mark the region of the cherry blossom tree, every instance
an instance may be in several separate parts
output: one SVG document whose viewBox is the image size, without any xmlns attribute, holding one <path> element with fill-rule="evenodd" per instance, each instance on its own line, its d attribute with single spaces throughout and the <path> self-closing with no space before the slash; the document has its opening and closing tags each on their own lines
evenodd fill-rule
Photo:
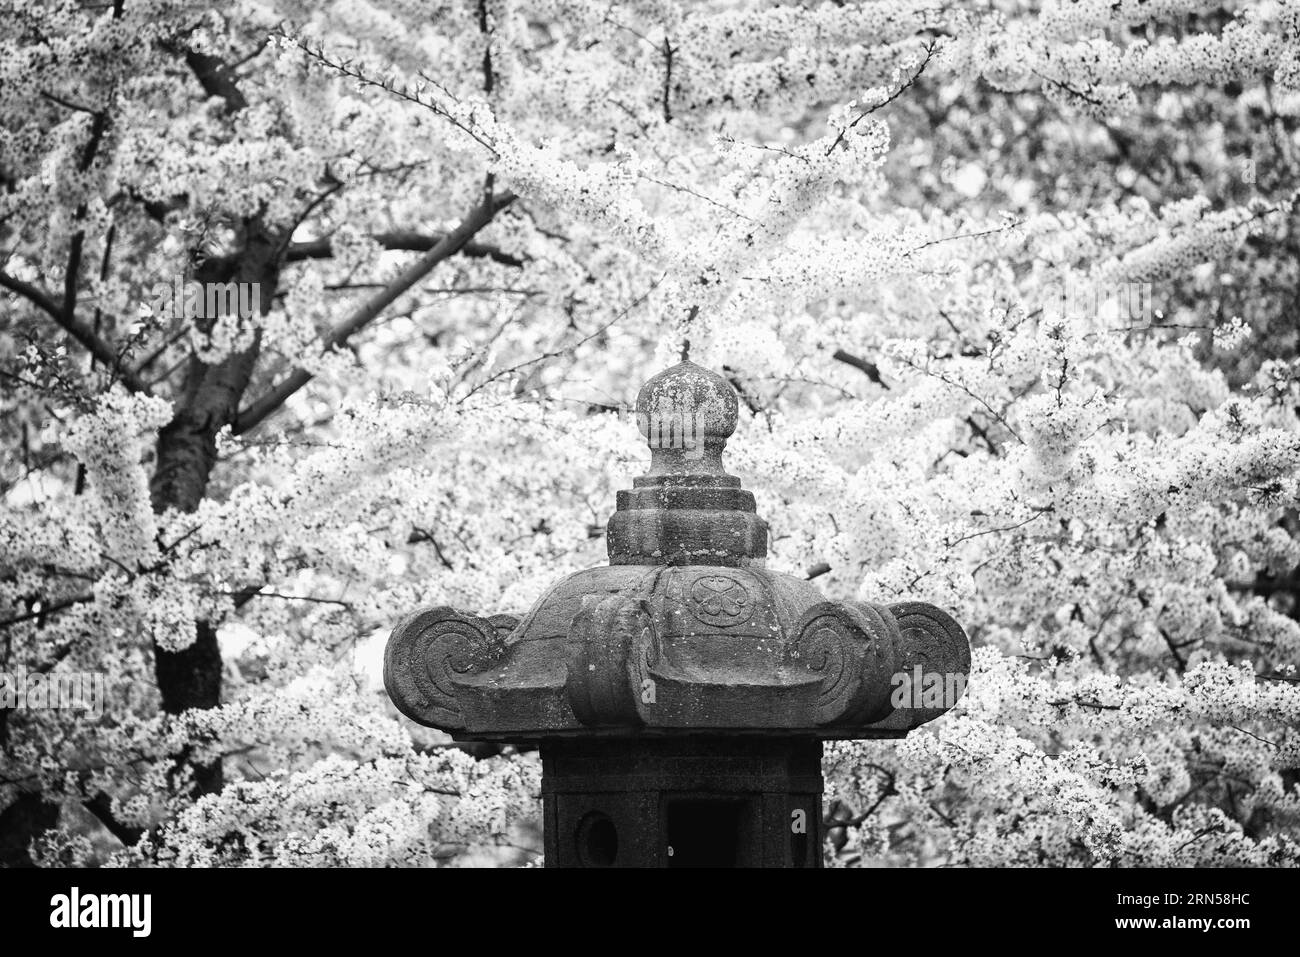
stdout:
<svg viewBox="0 0 1300 957">
<path fill-rule="evenodd" d="M 0 855 L 6 863 L 382 864 L 535 860 L 538 774 L 535 754 L 459 747 L 398 717 L 375 677 L 377 650 L 399 616 L 423 604 L 519 613 L 558 576 L 601 562 L 612 495 L 645 467 L 628 407 L 640 383 L 683 353 L 726 374 L 741 398 L 742 422 L 727 456 L 772 525 L 772 565 L 816 580 L 830 596 L 935 601 L 967 623 L 976 652 L 968 693 L 955 710 L 903 740 L 836 744 L 827 753 L 831 864 L 1300 864 L 1299 493 L 1300 3 L 1184 0 L 803 3 L 550 0 L 255 2 L 0 0 L 1 672 L 106 675 L 104 711 L 0 708 Z"/>
</svg>

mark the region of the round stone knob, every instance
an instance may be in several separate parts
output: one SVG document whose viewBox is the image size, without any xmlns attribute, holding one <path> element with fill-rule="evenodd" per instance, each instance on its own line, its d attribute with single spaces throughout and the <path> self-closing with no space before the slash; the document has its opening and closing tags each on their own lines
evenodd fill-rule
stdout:
<svg viewBox="0 0 1300 957">
<path fill-rule="evenodd" d="M 734 390 L 722 376 L 690 361 L 684 361 L 655 375 L 644 384 L 638 395 L 636 406 L 638 426 L 652 449 L 684 448 L 684 443 L 694 439 L 714 447 L 720 452 L 725 440 L 735 432 L 738 416 L 738 401 Z"/>
<path fill-rule="evenodd" d="M 726 473 L 721 455 L 738 422 L 738 399 L 725 377 L 685 360 L 647 380 L 637 399 L 637 424 L 652 453 L 648 473 L 635 479 L 632 489 L 618 492 L 617 510 L 609 522 L 607 540 L 611 564 L 709 565 L 738 566 L 763 563 L 767 547 L 767 525 L 756 515 L 753 495 L 741 487 L 739 479 Z"/>
</svg>

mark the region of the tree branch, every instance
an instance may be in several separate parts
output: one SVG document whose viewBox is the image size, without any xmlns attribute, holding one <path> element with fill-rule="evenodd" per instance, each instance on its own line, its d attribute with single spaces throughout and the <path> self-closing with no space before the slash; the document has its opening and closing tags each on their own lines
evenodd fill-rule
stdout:
<svg viewBox="0 0 1300 957">
<path fill-rule="evenodd" d="M 118 355 L 112 347 L 95 333 L 93 329 L 77 317 L 72 310 L 64 308 L 45 292 L 32 284 L 0 271 L 0 286 L 23 297 L 46 313 L 60 326 L 107 368 L 113 370 L 129 390 L 149 395 L 149 388 L 138 375 L 123 366 Z"/>
<path fill-rule="evenodd" d="M 453 230 L 445 236 L 383 289 L 331 330 L 323 339 L 323 346 L 327 349 L 338 347 L 380 315 L 382 311 L 413 287 L 439 264 L 459 252 L 471 237 L 487 225 L 499 211 L 513 202 L 516 197 L 513 193 L 505 193 L 485 201 L 478 206 Z M 232 425 L 233 434 L 238 435 L 250 430 L 281 407 L 285 401 L 310 381 L 313 375 L 299 367 L 281 383 L 270 390 L 237 415 Z"/>
<path fill-rule="evenodd" d="M 890 388 L 882 379 L 877 365 L 840 349 L 833 353 L 832 358 L 860 370 L 874 383 L 885 389 Z"/>
<path fill-rule="evenodd" d="M 662 91 L 662 111 L 665 124 L 672 122 L 671 102 L 672 79 L 675 49 L 666 36 L 662 47 L 665 60 L 665 70 Z"/>
<path fill-rule="evenodd" d="M 247 100 L 239 89 L 227 64 L 218 57 L 188 50 L 183 53 L 185 61 L 208 96 L 221 98 L 225 104 L 225 110 L 229 115 L 238 112 L 247 106 Z"/>
<path fill-rule="evenodd" d="M 384 248 L 389 250 L 428 251 L 445 239 L 445 235 L 434 234 L 430 235 L 409 231 L 396 231 L 376 234 L 371 238 Z M 519 268 L 525 264 L 525 259 L 506 252 L 493 245 L 466 241 L 460 250 L 460 254 L 472 258 L 486 258 L 508 266 Z M 291 262 L 312 259 L 330 258 L 333 254 L 330 238 L 324 238 L 290 244 L 287 248 L 285 262 Z"/>
<path fill-rule="evenodd" d="M 52 602 L 36 610 L 16 615 L 0 621 L 0 628 L 4 628 L 14 624 L 40 618 L 47 615 L 53 614 L 70 607 L 93 600 L 94 594 L 85 594 Z"/>
</svg>

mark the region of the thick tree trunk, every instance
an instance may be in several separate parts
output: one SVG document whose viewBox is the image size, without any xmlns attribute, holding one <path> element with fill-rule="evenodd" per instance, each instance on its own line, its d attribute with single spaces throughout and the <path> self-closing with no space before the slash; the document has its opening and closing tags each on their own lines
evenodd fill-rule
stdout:
<svg viewBox="0 0 1300 957">
<path fill-rule="evenodd" d="M 250 348 L 211 365 L 191 356 L 173 420 L 160 431 L 151 490 L 153 508 L 160 513 L 170 508 L 193 513 L 204 497 L 217 458 L 216 437 L 220 429 L 234 420 L 256 365 L 260 346 L 256 339 Z M 178 652 L 167 651 L 155 645 L 155 673 L 164 712 L 176 714 L 192 708 L 211 708 L 221 704 L 222 662 L 215 628 L 208 621 L 199 621 L 194 643 Z M 255 221 L 248 225 L 245 248 L 237 256 L 203 264 L 195 273 L 196 282 L 208 283 L 232 281 L 258 283 L 261 313 L 267 313 L 278 277 L 279 239 Z M 195 793 L 219 791 L 223 782 L 220 760 L 211 764 L 193 766 Z"/>
<path fill-rule="evenodd" d="M 152 507 L 160 513 L 170 508 L 192 513 L 203 500 L 216 459 L 216 434 L 234 419 L 256 365 L 260 345 L 256 339 L 250 348 L 211 366 L 191 357 L 172 421 L 160 431 L 151 490 Z M 174 653 L 155 646 L 155 673 L 164 712 L 177 714 L 191 708 L 210 708 L 221 704 L 222 664 L 215 628 L 208 621 L 199 621 L 193 645 Z M 194 279 L 199 282 L 258 282 L 261 313 L 268 313 L 278 278 L 280 240 L 255 221 L 247 225 L 245 248 L 235 256 L 209 262 L 196 269 Z M 37 793 L 26 793 L 0 812 L 0 867 L 33 866 L 29 848 L 33 838 L 58 824 L 61 808 Z M 214 793 L 223 787 L 222 762 L 192 763 L 184 752 L 177 756 L 177 771 L 189 764 L 193 794 Z M 142 832 L 114 821 L 107 796 L 100 792 L 83 804 L 126 844 L 134 843 Z"/>
<path fill-rule="evenodd" d="M 156 513 L 172 508 L 192 513 L 203 499 L 216 459 L 216 434 L 234 419 L 258 359 L 258 340 L 247 350 L 212 366 L 191 358 L 172 422 L 160 432 L 150 498 Z M 215 627 L 205 620 L 197 623 L 195 643 L 179 652 L 169 652 L 155 646 L 155 673 L 164 712 L 175 714 L 191 708 L 210 708 L 220 704 L 222 667 Z M 193 277 L 200 282 L 258 282 L 262 315 L 269 311 L 284 250 L 281 237 L 269 231 L 257 217 L 245 222 L 245 246 L 239 254 L 201 264 Z M 61 809 L 38 793 L 26 793 L 0 812 L 0 866 L 31 866 L 30 840 L 58 823 Z M 189 51 L 184 57 L 207 94 L 224 99 L 227 113 L 236 113 L 247 105 L 227 66 L 217 58 Z M 218 792 L 223 784 L 222 764 L 218 761 L 192 767 L 194 793 Z M 85 801 L 85 806 L 125 843 L 130 843 L 134 832 L 113 820 L 106 796 L 100 793 Z M 178 764 L 189 763 L 185 754 L 178 756 Z"/>
</svg>

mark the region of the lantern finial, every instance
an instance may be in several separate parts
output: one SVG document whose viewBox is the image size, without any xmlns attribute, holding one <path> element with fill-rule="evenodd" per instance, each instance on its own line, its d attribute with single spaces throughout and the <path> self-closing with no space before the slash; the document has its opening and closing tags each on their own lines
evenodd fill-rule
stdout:
<svg viewBox="0 0 1300 957">
<path fill-rule="evenodd" d="M 617 510 L 608 523 L 608 547 L 611 564 L 708 565 L 738 567 L 763 564 L 767 550 L 767 524 L 755 514 L 755 498 L 723 467 L 722 454 L 738 420 L 738 401 L 733 387 L 721 376 L 690 361 L 683 361 L 649 379 L 639 392 L 636 409 L 638 426 L 652 453 L 649 472 L 633 480 L 633 489 L 617 493 Z"/>
</svg>

